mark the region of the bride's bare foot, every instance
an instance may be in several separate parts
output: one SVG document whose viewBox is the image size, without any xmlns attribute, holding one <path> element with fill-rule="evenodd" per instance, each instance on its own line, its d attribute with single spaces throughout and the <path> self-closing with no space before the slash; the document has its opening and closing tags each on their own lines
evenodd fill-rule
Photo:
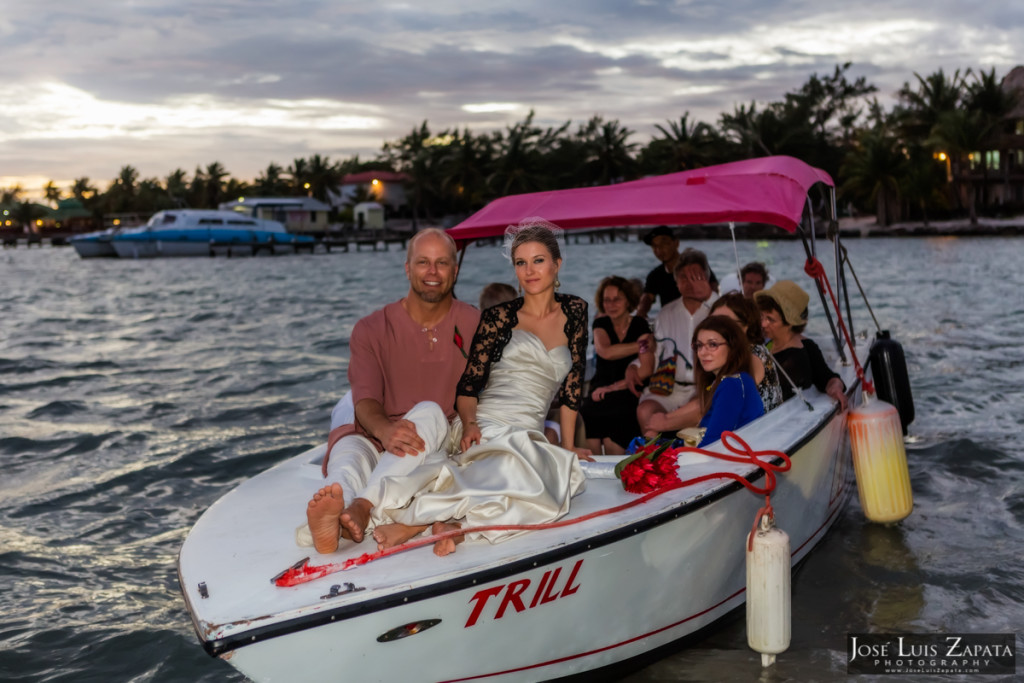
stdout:
<svg viewBox="0 0 1024 683">
<path fill-rule="evenodd" d="M 355 498 L 348 507 L 343 509 L 340 514 L 340 523 L 343 533 L 357 543 L 362 542 L 366 528 L 369 524 L 372 505 L 368 500 L 361 498 Z"/>
<path fill-rule="evenodd" d="M 458 544 L 465 540 L 465 536 L 460 534 L 444 538 L 435 542 L 434 547 L 434 553 L 438 556 L 445 556 L 451 553 L 455 552 L 457 543 Z M 455 523 L 435 522 L 431 528 L 431 534 L 435 535 L 462 528 L 460 524 Z"/>
<path fill-rule="evenodd" d="M 426 529 L 426 525 L 420 526 L 409 526 L 397 523 L 379 525 L 375 527 L 372 535 L 378 543 L 378 550 L 379 552 L 395 546 L 400 545 L 419 534 Z"/>
<path fill-rule="evenodd" d="M 341 487 L 337 482 L 330 486 L 322 488 L 316 492 L 307 507 L 307 520 L 315 548 L 320 554 L 333 553 L 338 548 L 340 527 L 339 516 L 344 507 L 344 499 Z"/>
</svg>

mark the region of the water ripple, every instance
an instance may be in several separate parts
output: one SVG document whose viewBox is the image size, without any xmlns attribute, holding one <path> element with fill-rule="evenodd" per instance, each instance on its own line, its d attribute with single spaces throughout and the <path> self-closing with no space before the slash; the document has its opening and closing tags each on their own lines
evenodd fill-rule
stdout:
<svg viewBox="0 0 1024 683">
<path fill-rule="evenodd" d="M 346 389 L 350 330 L 362 315 L 405 294 L 402 254 L 396 251 L 238 260 L 197 259 L 135 262 L 79 260 L 70 249 L 18 250 L 3 265 L 0 299 L 0 472 L 0 581 L 0 678 L 7 680 L 87 680 L 212 681 L 241 680 L 224 662 L 208 658 L 197 644 L 177 588 L 175 557 L 181 541 L 201 512 L 240 482 L 323 441 L 332 407 Z M 1020 242 L 1012 239 L 851 240 L 847 245 L 859 277 L 871 290 L 873 312 L 904 344 L 915 394 L 916 419 L 908 452 L 915 497 L 915 513 L 895 528 L 866 524 L 856 500 L 845 510 L 828 539 L 801 565 L 794 583 L 793 648 L 782 657 L 791 680 L 845 680 L 844 634 L 862 631 L 1014 631 L 1024 622 L 1024 573 L 1019 562 L 1024 526 L 1024 463 L 1018 444 L 1024 425 L 1024 307 L 1020 304 L 1024 273 L 1017 262 Z M 746 649 L 743 619 L 735 618 L 692 647 L 636 674 L 630 680 L 752 680 L 762 675 L 758 658 Z M 641 277 L 653 264 L 643 244 L 566 244 L 561 289 L 590 298 L 604 273 Z M 471 303 L 486 282 L 514 280 L 496 248 L 470 248 L 455 293 Z M 804 279 L 791 242 L 739 243 L 741 259 L 765 261 L 776 278 Z M 725 242 L 699 242 L 718 272 L 729 272 L 733 247 Z M 818 301 L 812 301 L 809 334 L 824 339 L 828 329 Z M 865 305 L 853 299 L 855 329 L 862 330 L 871 320 Z"/>
</svg>

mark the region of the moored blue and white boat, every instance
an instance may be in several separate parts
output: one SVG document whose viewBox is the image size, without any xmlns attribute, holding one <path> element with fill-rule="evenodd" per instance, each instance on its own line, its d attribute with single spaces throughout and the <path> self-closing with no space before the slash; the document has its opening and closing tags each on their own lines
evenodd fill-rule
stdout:
<svg viewBox="0 0 1024 683">
<path fill-rule="evenodd" d="M 68 240 L 81 258 L 114 257 L 118 256 L 112 244 L 113 236 L 121 231 L 117 228 L 109 228 L 107 229 L 73 236 Z"/>
<path fill-rule="evenodd" d="M 263 254 L 289 254 L 303 249 L 311 251 L 317 242 L 312 237 L 289 233 L 283 225 L 276 221 L 252 217 L 231 211 L 188 209 L 163 210 L 153 215 L 145 226 L 121 231 L 111 236 L 110 244 L 120 258 L 182 257 L 187 256 L 243 256 Z"/>
</svg>

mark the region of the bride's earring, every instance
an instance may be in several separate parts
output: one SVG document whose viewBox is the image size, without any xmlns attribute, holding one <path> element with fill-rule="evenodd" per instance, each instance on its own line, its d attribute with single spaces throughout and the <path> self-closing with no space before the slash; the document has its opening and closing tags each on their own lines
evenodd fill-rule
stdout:
<svg viewBox="0 0 1024 683">
<path fill-rule="evenodd" d="M 523 292 L 521 283 L 519 283 L 518 286 L 518 295 L 521 296 L 522 296 Z"/>
<path fill-rule="evenodd" d="M 554 284 L 555 289 L 558 290 L 560 286 L 560 282 L 556 277 L 556 280 Z"/>
</svg>

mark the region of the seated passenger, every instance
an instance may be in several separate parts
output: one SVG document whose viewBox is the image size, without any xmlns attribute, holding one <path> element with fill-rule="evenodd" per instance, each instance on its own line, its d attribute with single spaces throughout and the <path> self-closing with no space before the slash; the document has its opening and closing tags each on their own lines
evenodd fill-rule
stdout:
<svg viewBox="0 0 1024 683">
<path fill-rule="evenodd" d="M 517 295 L 515 288 L 505 283 L 497 282 L 492 282 L 485 286 L 481 291 L 479 298 L 479 310 L 483 311 L 497 304 L 515 299 Z"/>
<path fill-rule="evenodd" d="M 755 300 L 762 314 L 762 327 L 765 335 L 769 340 L 767 345 L 784 374 L 782 378 L 782 393 L 785 401 L 795 394 L 789 380 L 802 389 L 814 386 L 819 390 L 839 402 L 841 411 L 847 408 L 846 388 L 839 376 L 826 363 L 820 349 L 816 343 L 802 335 L 808 320 L 808 294 L 793 281 L 783 279 L 768 289 L 755 293 Z"/>
<path fill-rule="evenodd" d="M 581 406 L 581 413 L 585 428 L 588 448 L 597 453 L 603 449 L 606 454 L 623 454 L 627 445 L 640 431 L 636 416 L 638 397 L 628 390 L 625 378 L 626 367 L 638 356 L 640 339 L 645 337 L 650 344 L 650 327 L 644 318 L 632 315 L 639 301 L 640 294 L 629 281 L 615 275 L 604 278 L 600 283 L 594 299 L 600 315 L 593 321 L 593 338 L 596 357 L 596 371 L 590 383 L 591 393 Z"/>
<path fill-rule="evenodd" d="M 766 268 L 763 263 L 757 261 L 748 263 L 741 268 L 740 273 L 741 286 L 743 295 L 748 299 L 752 299 L 757 292 L 763 290 L 768 286 L 770 279 Z"/>
<path fill-rule="evenodd" d="M 747 371 L 751 362 L 751 354 L 746 335 L 738 323 L 724 316 L 710 316 L 697 326 L 693 346 L 696 363 L 694 378 L 702 417 L 699 426 L 707 430 L 697 447 L 703 447 L 720 439 L 723 431 L 734 431 L 764 414 L 764 408 L 755 381 Z"/>
<path fill-rule="evenodd" d="M 761 262 L 754 261 L 746 264 L 736 273 L 730 273 L 724 280 L 720 290 L 723 295 L 734 291 L 742 293 L 745 298 L 752 299 L 755 292 L 765 289 L 772 283 L 765 265 Z"/>
<path fill-rule="evenodd" d="M 756 382 L 766 412 L 780 405 L 783 401 L 782 390 L 774 359 L 762 342 L 764 338 L 761 325 L 761 314 L 756 304 L 738 292 L 732 292 L 721 297 L 712 304 L 710 316 L 721 315 L 732 319 L 738 323 L 745 333 L 751 346 L 752 362 L 749 372 Z"/>
<path fill-rule="evenodd" d="M 673 412 L 687 403 L 694 395 L 692 368 L 693 364 L 691 344 L 693 328 L 707 316 L 713 291 L 709 282 L 710 270 L 705 254 L 695 249 L 686 249 L 680 256 L 675 268 L 675 278 L 681 297 L 662 308 L 655 321 L 656 348 L 640 352 L 639 361 L 634 361 L 626 370 L 627 387 L 640 397 L 636 415 L 642 432 L 647 433 L 651 428 L 650 422 L 656 414 Z M 639 385 L 653 375 L 651 383 L 640 396 Z"/>
</svg>

